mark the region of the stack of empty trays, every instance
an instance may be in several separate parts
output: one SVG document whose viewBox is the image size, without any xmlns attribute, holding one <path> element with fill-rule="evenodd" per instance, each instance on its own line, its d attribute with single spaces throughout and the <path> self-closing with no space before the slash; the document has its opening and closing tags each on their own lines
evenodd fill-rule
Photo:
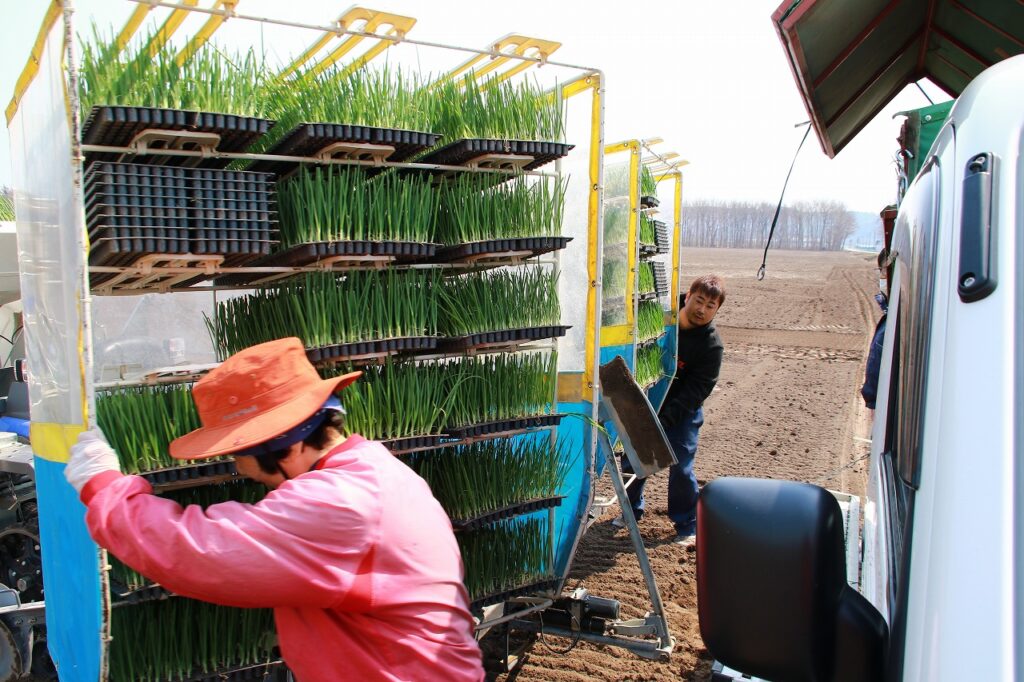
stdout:
<svg viewBox="0 0 1024 682">
<path fill-rule="evenodd" d="M 223 255 L 225 266 L 242 266 L 269 252 L 276 241 L 276 195 L 273 175 L 268 173 L 98 162 L 91 165 L 85 176 L 85 203 L 87 227 L 91 246 L 90 265 L 127 267 L 136 263 L 141 257 L 154 254 L 179 255 Z M 95 285 L 102 276 L 92 278 Z"/>
</svg>

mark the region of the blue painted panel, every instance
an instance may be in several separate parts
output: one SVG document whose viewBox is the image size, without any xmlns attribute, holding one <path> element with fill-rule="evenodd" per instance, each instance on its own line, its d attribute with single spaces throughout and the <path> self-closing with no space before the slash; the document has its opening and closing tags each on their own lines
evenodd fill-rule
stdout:
<svg viewBox="0 0 1024 682">
<path fill-rule="evenodd" d="M 61 682 L 95 682 L 100 679 L 102 615 L 99 548 L 90 538 L 84 521 L 85 509 L 74 490 L 64 478 L 64 464 L 51 462 L 36 456 L 35 463 L 46 609 L 47 641 L 50 653 L 57 666 Z"/>
<path fill-rule="evenodd" d="M 559 494 L 566 496 L 560 507 L 556 510 L 555 523 L 556 550 L 555 555 L 557 572 L 561 575 L 572 558 L 572 546 L 581 523 L 585 522 L 588 513 L 587 500 L 591 484 L 587 469 L 585 448 L 589 447 L 590 425 L 587 420 L 576 417 L 565 417 L 558 428 L 559 442 L 562 446 L 570 465 Z M 591 403 L 587 402 L 577 403 L 558 403 L 558 412 L 565 414 L 580 414 L 591 417 Z"/>
</svg>

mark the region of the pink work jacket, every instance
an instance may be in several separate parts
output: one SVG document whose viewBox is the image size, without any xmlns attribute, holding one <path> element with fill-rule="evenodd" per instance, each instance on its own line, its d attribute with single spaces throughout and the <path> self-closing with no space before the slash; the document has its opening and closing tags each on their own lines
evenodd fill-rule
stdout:
<svg viewBox="0 0 1024 682">
<path fill-rule="evenodd" d="M 142 478 L 108 471 L 90 479 L 80 497 L 88 507 L 86 519 L 93 538 L 125 563 L 178 595 L 231 606 L 273 608 L 282 655 L 299 682 L 337 682 L 350 680 L 483 681 L 480 649 L 473 637 L 461 559 L 449 520 L 424 481 L 377 443 L 353 435 L 323 458 L 314 470 L 287 481 L 255 505 L 227 502 L 202 509 L 154 496 L 150 484 Z"/>
</svg>

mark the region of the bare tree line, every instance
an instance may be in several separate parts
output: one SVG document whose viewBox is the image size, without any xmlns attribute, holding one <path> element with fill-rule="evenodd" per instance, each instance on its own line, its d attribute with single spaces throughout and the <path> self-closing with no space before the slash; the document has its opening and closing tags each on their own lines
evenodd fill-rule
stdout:
<svg viewBox="0 0 1024 682">
<path fill-rule="evenodd" d="M 767 239 L 776 204 L 729 201 L 699 200 L 685 203 L 682 210 L 683 245 L 693 247 L 749 248 L 763 247 Z M 855 228 L 854 215 L 840 202 L 828 200 L 798 202 L 782 209 L 772 242 L 773 248 L 804 250 L 839 250 Z"/>
</svg>

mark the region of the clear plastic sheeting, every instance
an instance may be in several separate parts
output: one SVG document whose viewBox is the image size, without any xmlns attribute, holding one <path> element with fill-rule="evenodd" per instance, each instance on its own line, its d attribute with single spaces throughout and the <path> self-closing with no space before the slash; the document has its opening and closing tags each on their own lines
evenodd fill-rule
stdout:
<svg viewBox="0 0 1024 682">
<path fill-rule="evenodd" d="M 32 421 L 45 423 L 76 424 L 83 423 L 83 372 L 80 360 L 82 293 L 84 250 L 81 243 L 84 229 L 79 189 L 75 184 L 72 157 L 72 132 L 65 97 L 66 87 L 62 67 L 64 23 L 58 21 L 50 30 L 39 58 L 39 70 L 9 125 L 18 238 L 18 245 Z"/>
<path fill-rule="evenodd" d="M 562 323 L 572 327 L 559 344 L 558 368 L 559 372 L 583 372 L 585 360 L 587 299 L 590 291 L 588 269 L 589 218 L 592 94 L 589 90 L 566 100 L 566 140 L 576 146 L 569 156 L 561 161 L 561 172 L 568 183 L 565 198 L 565 209 L 563 223 L 563 236 L 573 237 L 567 248 L 561 253 L 560 268 L 559 295 L 562 311 Z"/>
<path fill-rule="evenodd" d="M 156 294 L 128 297 L 94 297 L 92 304 L 94 381 L 100 383 L 135 379 L 157 369 L 180 367 L 187 365 L 213 363 L 217 360 L 203 315 L 213 318 L 215 300 L 212 291 L 194 293 Z"/>
<path fill-rule="evenodd" d="M 606 189 L 604 201 L 602 282 L 601 327 L 623 325 L 627 323 L 626 303 L 633 304 L 626 301 L 627 279 L 636 275 L 629 270 L 629 232 L 635 217 L 629 205 L 629 162 L 607 165 L 605 171 L 605 181 Z"/>
</svg>

